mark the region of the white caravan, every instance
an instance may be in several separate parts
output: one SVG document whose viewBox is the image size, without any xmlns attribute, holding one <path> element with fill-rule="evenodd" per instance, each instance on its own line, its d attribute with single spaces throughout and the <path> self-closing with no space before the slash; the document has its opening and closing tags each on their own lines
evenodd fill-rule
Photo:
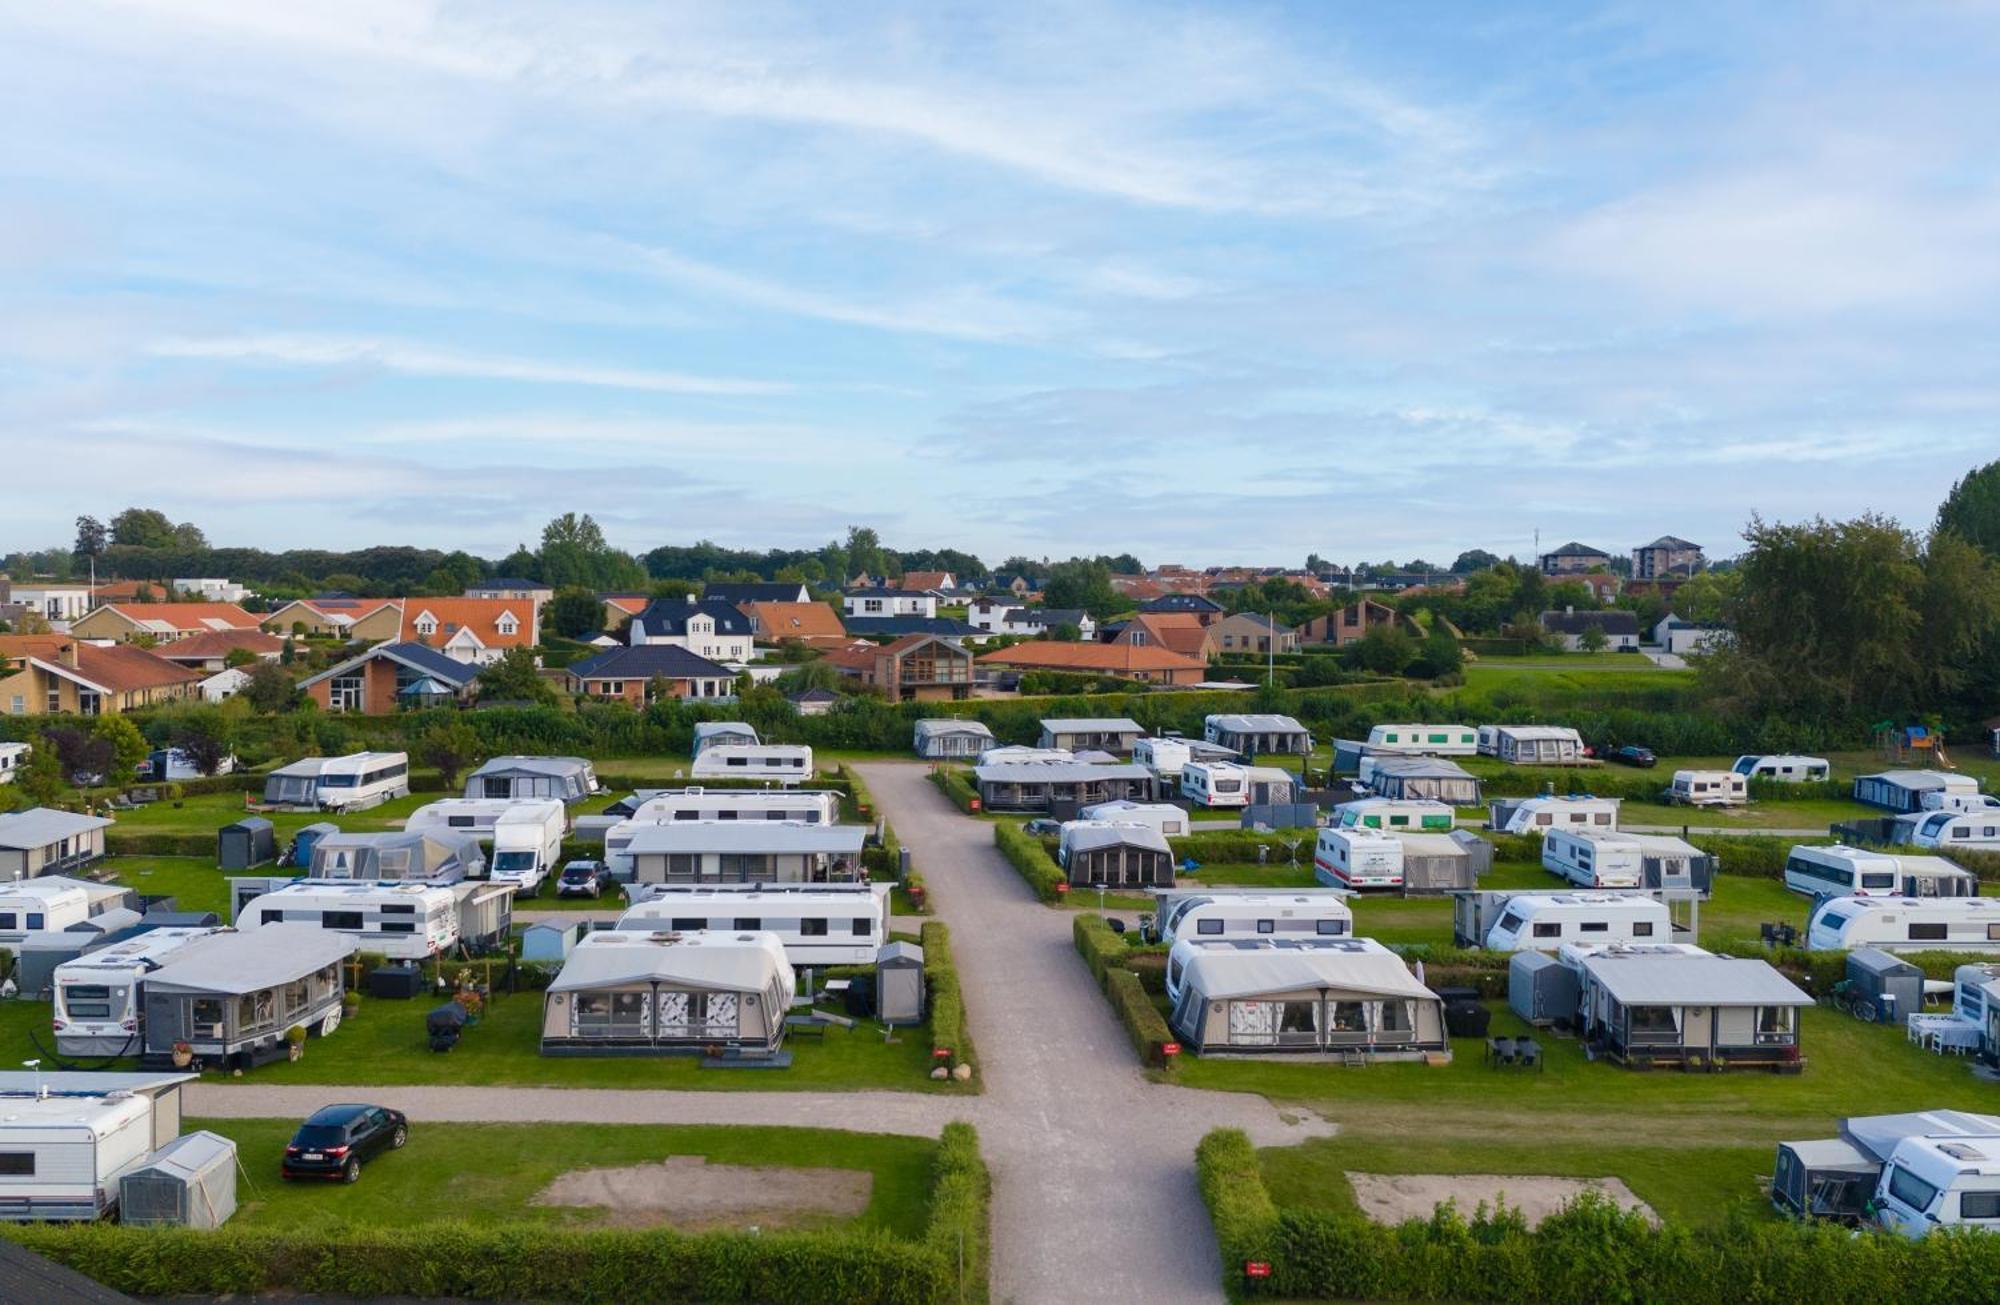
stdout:
<svg viewBox="0 0 2000 1305">
<path fill-rule="evenodd" d="M 761 739 L 753 726 L 745 722 L 722 721 L 718 722 L 699 722 L 694 725 L 692 755 L 696 758 L 711 747 L 728 745 L 755 746 L 761 743 Z"/>
<path fill-rule="evenodd" d="M 1545 869 L 1581 887 L 1623 889 L 1644 887 L 1645 848 L 1637 837 L 1617 833 L 1553 828 L 1548 831 L 1543 844 L 1542 863 Z"/>
<path fill-rule="evenodd" d="M 2000 898 L 1835 897 L 1822 901 L 1812 913 L 1807 933 L 1807 949 L 1821 951 L 1874 947 L 1896 953 L 1930 950 L 2000 952 Z"/>
<path fill-rule="evenodd" d="M 1692 806 L 1730 807 L 1748 804 L 1748 779 L 1737 771 L 1679 770 L 1674 773 L 1668 794 L 1671 801 Z"/>
<path fill-rule="evenodd" d="M 1181 771 L 1181 792 L 1183 797 L 1204 807 L 1213 808 L 1245 807 L 1249 804 L 1250 777 L 1248 768 L 1237 763 L 1188 761 Z"/>
<path fill-rule="evenodd" d="M 360 811 L 410 794 L 408 755 L 402 752 L 363 752 L 324 760 L 319 769 L 315 790 L 317 805 L 324 810 L 338 812 Z"/>
<path fill-rule="evenodd" d="M 1082 806 L 1078 813 L 1080 820 L 1120 824 L 1137 824 L 1153 829 L 1163 837 L 1176 837 L 1189 833 L 1189 811 L 1170 803 L 1140 803 L 1122 799 Z"/>
<path fill-rule="evenodd" d="M 1405 844 L 1396 836 L 1367 829 L 1326 828 L 1319 831 L 1314 852 L 1315 877 L 1324 885 L 1346 889 L 1381 888 L 1401 888 L 1404 883 Z"/>
<path fill-rule="evenodd" d="M 476 835 L 492 844 L 487 868 L 490 879 L 516 884 L 523 892 L 532 894 L 557 867 L 568 826 L 567 808 L 559 799 L 479 799 L 453 798 L 430 803 L 412 813 L 404 828 L 410 833 L 435 828 Z"/>
<path fill-rule="evenodd" d="M 1149 936 L 1151 941 L 1170 944 L 1182 936 L 1216 940 L 1271 938 L 1344 938 L 1353 934 L 1353 914 L 1343 894 L 1327 889 L 1282 890 L 1220 889 L 1170 889 L 1155 894 L 1156 907 Z"/>
<path fill-rule="evenodd" d="M 360 952 L 378 953 L 394 959 L 424 959 L 448 950 L 459 942 L 458 897 L 451 888 L 414 884 L 299 881 L 257 896 L 242 906 L 236 915 L 236 928 L 246 931 L 270 923 L 303 923 L 354 937 Z"/>
<path fill-rule="evenodd" d="M 93 897 L 89 887 L 80 881 L 60 876 L 45 877 L 9 882 L 0 887 L 0 945 L 18 945 L 28 933 L 62 931 L 91 918 Z"/>
<path fill-rule="evenodd" d="M 635 795 L 640 799 L 628 818 L 635 823 L 669 823 L 685 821 L 791 821 L 810 824 L 836 824 L 840 815 L 840 794 L 831 790 L 709 788 L 690 786 L 677 789 L 641 790 Z"/>
<path fill-rule="evenodd" d="M 1981 1135 L 1917 1136 L 1902 1138 L 1889 1155 L 1875 1192 L 1875 1216 L 1882 1229 L 1916 1240 L 1940 1229 L 2000 1230 L 2000 1134 Z"/>
<path fill-rule="evenodd" d="M 107 1089 L 83 1094 L 71 1089 L 45 1095 L 29 1090 L 10 1090 L 0 1097 L 0 1151 L 10 1162 L 0 1170 L 0 1219 L 15 1221 L 70 1220 L 94 1222 L 116 1211 L 122 1175 L 144 1163 L 154 1153 L 157 1111 L 168 1107 L 145 1091 L 121 1092 L 107 1084 Z M 57 1078 L 75 1080 L 92 1076 L 65 1073 Z M 107 1079 L 138 1079 L 139 1075 L 106 1075 Z M 53 1284 L 43 1284 L 53 1294 L 43 1300 L 57 1299 Z M 177 1131 L 177 1120 L 167 1131 Z"/>
<path fill-rule="evenodd" d="M 1448 833 L 1455 827 L 1456 810 L 1447 803 L 1428 800 L 1369 797 L 1342 804 L 1333 809 L 1331 823 L 1339 828 L 1399 832 L 1425 832 Z"/>
<path fill-rule="evenodd" d="M 1931 848 L 2000 851 L 2000 808 L 1983 807 L 1971 810 L 1949 809 L 1925 812 L 1900 822 L 1907 831 L 1906 838 L 1909 845 Z"/>
<path fill-rule="evenodd" d="M 1567 944 L 1651 943 L 1671 940 L 1672 928 L 1669 910 L 1664 902 L 1640 893 L 1577 892 L 1567 893 L 1507 895 L 1497 906 L 1498 917 L 1472 945 L 1496 951 L 1555 951 Z M 1466 897 L 1488 897 L 1485 893 Z"/>
<path fill-rule="evenodd" d="M 1579 795 L 1495 799 L 1489 806 L 1489 827 L 1496 832 L 1517 833 L 1547 832 L 1554 829 L 1586 829 L 1616 831 L 1621 799 Z"/>
<path fill-rule="evenodd" d="M 1787 855 L 1783 881 L 1787 889 L 1812 897 L 1977 897 L 1977 876 L 1940 857 L 1903 856 L 1834 844 L 1826 847 L 1794 846 Z"/>
<path fill-rule="evenodd" d="M 652 885 L 622 914 L 616 927 L 621 930 L 652 933 L 725 932 L 762 932 L 776 935 L 794 967 L 873 964 L 878 951 L 890 940 L 890 884 L 867 885 L 870 891 L 825 890 L 823 885 L 806 886 L 820 891 L 722 890 L 690 885 Z"/>
<path fill-rule="evenodd" d="M 690 776 L 697 779 L 749 779 L 793 785 L 809 781 L 814 774 L 813 749 L 807 745 L 718 743 L 707 746 L 695 758 L 689 770 Z"/>
<path fill-rule="evenodd" d="M 0 784 L 12 782 L 18 771 L 25 763 L 31 751 L 30 744 L 18 742 L 0 742 Z"/>
<path fill-rule="evenodd" d="M 1790 783 L 1823 781 L 1831 778 L 1831 765 L 1825 758 L 1785 754 L 1743 755 L 1736 759 L 1731 769 L 1748 780 L 1759 779 Z"/>
<path fill-rule="evenodd" d="M 1367 750 L 1412 755 L 1445 756 L 1471 756 L 1478 752 L 1478 731 L 1466 725 L 1382 724 L 1371 727 L 1366 743 Z"/>
<path fill-rule="evenodd" d="M 143 983 L 146 976 L 185 952 L 190 947 L 221 932 L 218 927 L 166 927 L 153 930 L 61 963 L 53 971 L 53 1029 L 58 1053 L 65 1056 L 119 1057 L 138 1054 L 143 1045 Z"/>
</svg>

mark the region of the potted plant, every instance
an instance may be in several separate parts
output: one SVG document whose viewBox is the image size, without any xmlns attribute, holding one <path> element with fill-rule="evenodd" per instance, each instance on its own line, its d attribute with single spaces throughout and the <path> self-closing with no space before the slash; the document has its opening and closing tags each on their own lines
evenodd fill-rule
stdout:
<svg viewBox="0 0 2000 1305">
<path fill-rule="evenodd" d="M 296 1025 L 287 1030 L 285 1037 L 288 1059 L 293 1062 L 299 1061 L 302 1057 L 308 1034 L 304 1025 Z"/>
<path fill-rule="evenodd" d="M 171 1058 L 173 1068 L 184 1070 L 190 1067 L 193 1061 L 193 1052 L 191 1043 L 184 1041 L 177 1041 L 172 1045 Z"/>
</svg>

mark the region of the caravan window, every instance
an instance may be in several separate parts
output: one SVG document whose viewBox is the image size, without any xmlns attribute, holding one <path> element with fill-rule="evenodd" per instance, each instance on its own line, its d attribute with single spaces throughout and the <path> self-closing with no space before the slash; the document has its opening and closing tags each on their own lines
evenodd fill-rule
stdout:
<svg viewBox="0 0 2000 1305">
<path fill-rule="evenodd" d="M 33 1176 L 36 1172 L 36 1153 L 32 1152 L 0 1152 L 0 1176 Z"/>
<path fill-rule="evenodd" d="M 359 911 L 324 911 L 320 920 L 321 928 L 335 930 L 353 930 L 358 931 L 364 929 L 364 920 L 363 913 Z"/>
<path fill-rule="evenodd" d="M 1791 1040 L 1794 1013 L 1791 1007 L 1770 1006 L 1757 1008 L 1757 1037 L 1759 1042 L 1782 1042 Z"/>
<path fill-rule="evenodd" d="M 1889 1193 L 1894 1199 L 1918 1212 L 1927 1211 L 1939 1193 L 1939 1189 L 1900 1166 L 1890 1166 Z"/>
<path fill-rule="evenodd" d="M 734 929 L 741 931 L 754 932 L 762 930 L 761 918 L 752 917 L 737 917 L 734 922 Z"/>
<path fill-rule="evenodd" d="M 1860 876 L 1863 889 L 1872 889 L 1883 890 L 1892 889 L 1895 884 L 1895 876 L 1891 873 L 1865 873 Z"/>
<path fill-rule="evenodd" d="M 1557 938 L 1561 936 L 1561 922 L 1535 922 L 1532 931 L 1534 937 L 1541 938 Z"/>
<path fill-rule="evenodd" d="M 1256 923 L 1256 932 L 1261 935 L 1272 934 L 1275 932 L 1275 922 L 1270 919 L 1259 919 Z"/>
<path fill-rule="evenodd" d="M 673 932 L 685 932 L 704 931 L 707 926 L 706 918 L 676 917 L 671 920 L 670 927 Z"/>
<path fill-rule="evenodd" d="M 1322 936 L 1340 936 L 1344 934 L 1346 922 L 1338 919 L 1323 919 L 1316 922 L 1316 933 Z"/>
<path fill-rule="evenodd" d="M 828 921 L 824 919 L 801 919 L 800 924 L 800 936 L 805 937 L 823 937 L 828 935 Z"/>
<path fill-rule="evenodd" d="M 871 935 L 872 929 L 872 921 L 867 918 L 853 918 L 851 922 L 851 930 L 854 937 L 867 937 Z"/>
<path fill-rule="evenodd" d="M 1652 937 L 1654 926 L 1652 921 L 1633 922 L 1632 933 L 1634 937 Z"/>
<path fill-rule="evenodd" d="M 1908 939 L 1912 941 L 1942 941 L 1947 939 L 1947 925 L 1941 922 L 1931 923 L 1912 922 L 1908 926 Z"/>
<path fill-rule="evenodd" d="M 1523 921 L 1522 917 L 1517 912 L 1509 911 L 1503 915 L 1498 925 L 1498 929 L 1508 934 L 1518 933 Z"/>
<path fill-rule="evenodd" d="M 1224 921 L 1217 919 L 1204 919 L 1197 922 L 1197 933 L 1201 935 L 1221 935 L 1224 930 Z"/>
<path fill-rule="evenodd" d="M 1960 1193 L 1960 1217 L 1964 1220 L 1989 1220 L 2000 1219 L 2000 1191 L 1969 1191 Z"/>
<path fill-rule="evenodd" d="M 1579 924 L 1579 933 L 1609 933 L 1609 923 L 1601 921 L 1586 921 Z"/>
</svg>

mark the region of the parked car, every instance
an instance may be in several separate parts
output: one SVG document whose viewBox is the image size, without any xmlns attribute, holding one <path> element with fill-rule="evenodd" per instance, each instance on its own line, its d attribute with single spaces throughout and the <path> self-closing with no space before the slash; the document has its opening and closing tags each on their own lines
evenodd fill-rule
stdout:
<svg viewBox="0 0 2000 1305">
<path fill-rule="evenodd" d="M 557 881 L 556 891 L 557 897 L 583 896 L 599 899 L 606 889 L 614 887 L 614 881 L 607 866 L 603 862 L 594 860 L 576 860 L 564 864 Z"/>
<path fill-rule="evenodd" d="M 1038 836 L 1060 834 L 1061 830 L 1061 822 L 1050 818 L 1036 818 L 1025 822 L 1023 828 L 1026 833 Z"/>
<path fill-rule="evenodd" d="M 1630 766 L 1641 768 L 1654 768 L 1657 764 L 1657 758 L 1653 751 L 1647 748 L 1635 745 L 1626 745 L 1611 751 L 1608 755 L 1609 760 Z"/>
<path fill-rule="evenodd" d="M 401 1149 L 408 1140 L 408 1120 L 402 1112 L 367 1104 L 341 1104 L 324 1107 L 305 1120 L 286 1147 L 281 1164 L 281 1177 L 286 1180 L 313 1178 L 350 1182 L 359 1181 L 363 1162 L 386 1150 Z"/>
</svg>

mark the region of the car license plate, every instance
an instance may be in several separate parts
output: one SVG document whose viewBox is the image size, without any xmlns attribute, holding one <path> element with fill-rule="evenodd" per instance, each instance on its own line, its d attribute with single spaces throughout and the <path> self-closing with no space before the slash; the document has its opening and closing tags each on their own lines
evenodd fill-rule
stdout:
<svg viewBox="0 0 2000 1305">
<path fill-rule="evenodd" d="M 302 1154 L 301 1159 L 307 1161 L 320 1161 L 324 1159 L 324 1155 L 319 1152 L 306 1152 Z"/>
</svg>

